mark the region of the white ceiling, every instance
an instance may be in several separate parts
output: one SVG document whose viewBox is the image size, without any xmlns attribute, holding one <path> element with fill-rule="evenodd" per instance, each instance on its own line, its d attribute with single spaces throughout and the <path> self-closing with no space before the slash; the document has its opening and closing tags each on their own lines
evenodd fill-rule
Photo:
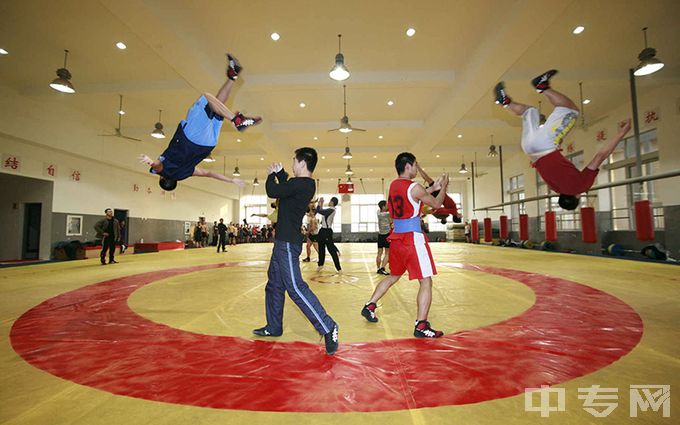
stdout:
<svg viewBox="0 0 680 425">
<path fill-rule="evenodd" d="M 352 166 L 359 176 L 391 177 L 393 156 L 401 150 L 411 150 L 428 166 L 453 170 L 477 151 L 482 167 L 495 166 L 484 159 L 491 137 L 508 152 L 517 152 L 520 122 L 492 103 L 491 89 L 497 81 L 504 78 L 512 95 L 530 104 L 540 100 L 527 81 L 549 67 L 561 69 L 554 85 L 577 99 L 579 80 L 592 103 L 585 109 L 588 117 L 597 117 L 628 100 L 627 69 L 636 65 L 636 57 L 643 46 L 641 27 L 649 26 L 649 41 L 667 65 L 662 71 L 639 82 L 640 90 L 680 81 L 680 1 L 497 0 L 457 1 L 285 1 L 252 0 L 248 2 L 157 0 L 6 1 L 0 4 L 0 46 L 11 53 L 0 58 L 0 75 L 6 84 L 34 99 L 59 96 L 65 105 L 83 111 L 102 123 L 102 131 L 111 131 L 117 124 L 118 93 L 125 95 L 124 132 L 143 139 L 139 149 L 158 154 L 167 140 L 159 142 L 149 136 L 161 108 L 167 133 L 171 133 L 197 95 L 203 91 L 215 92 L 224 80 L 224 52 L 233 52 L 245 67 L 228 104 L 233 109 L 264 116 L 264 124 L 240 134 L 225 124 L 215 156 L 226 156 L 228 165 L 238 159 L 242 171 L 253 174 L 268 161 L 287 161 L 295 147 L 314 146 L 326 157 L 318 167 L 340 176 L 347 165 L 340 157 L 345 145 L 344 135 L 325 131 L 337 126 L 342 113 L 342 84 L 327 77 L 337 51 L 337 34 L 343 33 L 343 52 L 352 77 L 346 81 L 350 123 L 369 131 L 352 133 L 349 140 L 354 156 Z M 72 72 L 76 95 L 60 95 L 47 86 L 62 63 L 64 48 L 70 49 L 68 69 Z M 579 37 L 570 32 L 578 24 L 587 28 Z M 129 48 L 121 52 L 113 44 L 123 40 Z M 418 30 L 412 39 L 404 34 L 409 26 Z M 275 31 L 282 35 L 277 43 L 268 36 Z M 308 105 L 303 110 L 297 106 L 302 101 Z"/>
</svg>

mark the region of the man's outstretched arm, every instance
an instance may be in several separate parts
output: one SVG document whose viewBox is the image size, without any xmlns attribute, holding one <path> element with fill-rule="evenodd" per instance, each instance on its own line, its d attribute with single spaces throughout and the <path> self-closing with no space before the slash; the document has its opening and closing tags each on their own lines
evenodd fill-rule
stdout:
<svg viewBox="0 0 680 425">
<path fill-rule="evenodd" d="M 587 167 L 592 170 L 598 170 L 600 166 L 611 154 L 616 148 L 619 143 L 627 134 L 631 127 L 631 119 L 627 119 L 625 123 L 621 128 L 615 137 L 611 140 L 606 142 L 598 151 L 590 162 Z"/>
<path fill-rule="evenodd" d="M 243 180 L 236 178 L 230 178 L 218 173 L 203 169 L 199 168 L 195 168 L 194 171 L 193 176 L 208 177 L 216 179 L 222 181 L 235 184 L 241 187 L 245 187 L 245 183 Z"/>
</svg>

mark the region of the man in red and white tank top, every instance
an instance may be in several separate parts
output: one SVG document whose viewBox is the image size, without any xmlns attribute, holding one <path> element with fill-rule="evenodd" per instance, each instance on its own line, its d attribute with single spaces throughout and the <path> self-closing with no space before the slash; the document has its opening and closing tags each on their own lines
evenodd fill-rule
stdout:
<svg viewBox="0 0 680 425">
<path fill-rule="evenodd" d="M 448 184 L 448 175 L 443 175 L 430 187 L 426 189 L 412 179 L 416 177 L 418 169 L 415 155 L 404 151 L 396 157 L 395 165 L 399 178 L 393 181 L 390 187 L 388 205 L 394 228 L 389 238 L 390 244 L 390 256 L 389 261 L 391 274 L 379 283 L 370 299 L 360 313 L 370 322 L 378 322 L 375 314 L 376 304 L 399 279 L 408 270 L 410 280 L 418 279 L 420 286 L 417 298 L 418 306 L 418 313 L 413 336 L 421 338 L 437 338 L 443 336 L 443 332 L 432 329 L 427 319 L 432 299 L 432 277 L 437 273 L 426 236 L 422 233 L 420 225 L 420 214 L 424 203 L 434 208 L 442 207 Z M 430 194 L 436 191 L 440 192 L 435 198 Z"/>
</svg>

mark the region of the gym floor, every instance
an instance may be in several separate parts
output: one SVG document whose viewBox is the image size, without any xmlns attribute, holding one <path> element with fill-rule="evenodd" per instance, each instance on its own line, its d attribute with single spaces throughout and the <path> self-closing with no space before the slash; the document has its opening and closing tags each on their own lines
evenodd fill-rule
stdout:
<svg viewBox="0 0 680 425">
<path fill-rule="evenodd" d="M 447 334 L 439 340 L 412 339 L 417 282 L 402 279 L 379 303 L 378 323 L 367 323 L 358 313 L 381 277 L 375 273 L 375 244 L 340 244 L 344 274 L 334 276 L 332 262 L 319 274 L 314 263 L 302 263 L 303 276 L 340 327 L 341 348 L 333 358 L 325 355 L 321 338 L 288 298 L 283 337 L 267 340 L 251 336 L 251 330 L 264 324 L 264 289 L 271 244 L 239 245 L 217 255 L 212 248 L 118 256 L 119 265 L 99 266 L 99 258 L 1 269 L 2 358 L 0 423 L 5 424 L 261 424 L 329 424 L 340 423 L 440 424 L 588 423 L 669 423 L 680 414 L 677 401 L 670 404 L 670 417 L 664 417 L 663 405 L 639 408 L 635 385 L 680 387 L 679 275 L 677 266 L 616 259 L 463 244 L 433 243 L 432 248 L 439 274 L 435 278 L 430 322 Z M 554 411 L 539 411 L 541 394 L 533 394 L 527 410 L 525 389 L 548 385 L 554 390 L 548 401 Z M 579 388 L 617 389 L 614 399 L 585 399 Z M 617 404 L 606 417 L 597 418 L 587 410 L 589 401 L 601 412 L 600 402 Z M 564 391 L 564 409 L 558 409 L 559 392 Z M 638 416 L 631 418 L 631 401 Z"/>
</svg>

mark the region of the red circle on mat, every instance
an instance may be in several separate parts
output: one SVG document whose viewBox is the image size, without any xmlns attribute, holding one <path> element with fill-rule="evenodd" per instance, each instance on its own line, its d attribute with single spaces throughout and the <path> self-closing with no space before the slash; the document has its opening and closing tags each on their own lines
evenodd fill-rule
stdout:
<svg viewBox="0 0 680 425">
<path fill-rule="evenodd" d="M 502 268 L 453 264 L 438 264 L 498 275 L 523 283 L 535 291 L 536 303 L 520 315 L 492 325 L 448 335 L 437 340 L 404 339 L 342 344 L 336 356 L 326 356 L 321 345 L 302 342 L 276 342 L 192 333 L 150 321 L 131 310 L 127 303 L 128 297 L 140 287 L 161 279 L 207 269 L 263 264 L 250 262 L 220 264 L 172 269 L 123 277 L 87 286 L 52 298 L 27 311 L 13 325 L 10 336 L 13 347 L 27 362 L 58 377 L 115 394 L 157 401 L 214 408 L 260 411 L 315 412 L 384 411 L 474 403 L 522 394 L 525 388 L 558 384 L 593 372 L 610 364 L 632 350 L 641 339 L 643 328 L 641 318 L 632 308 L 614 296 L 590 287 L 555 277 Z M 360 317 L 357 306 L 346 306 L 357 309 L 356 323 L 339 324 L 343 326 L 373 326 Z"/>
</svg>

